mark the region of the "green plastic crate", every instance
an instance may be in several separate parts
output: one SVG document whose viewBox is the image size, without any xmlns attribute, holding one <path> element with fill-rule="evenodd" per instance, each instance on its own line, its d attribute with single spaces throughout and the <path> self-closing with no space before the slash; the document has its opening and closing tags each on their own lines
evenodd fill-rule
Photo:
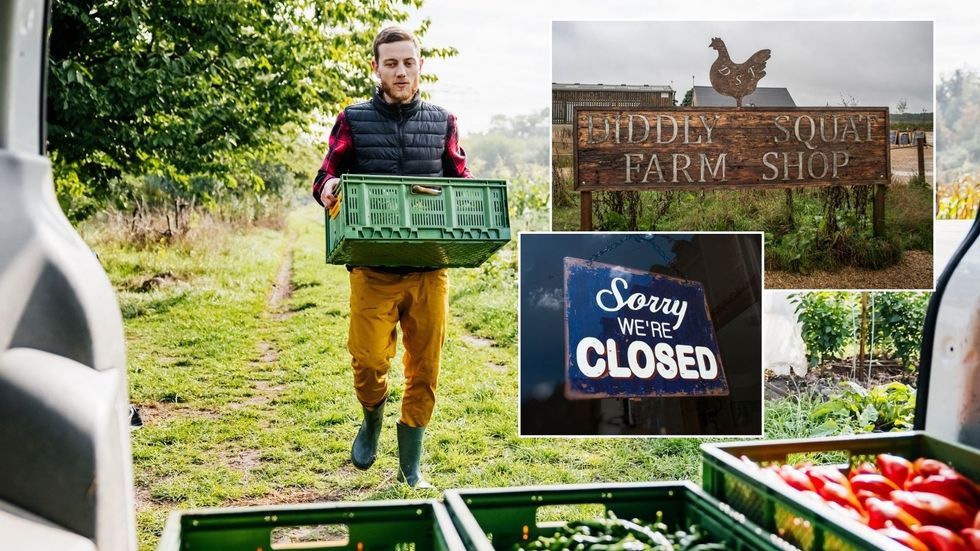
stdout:
<svg viewBox="0 0 980 551">
<path fill-rule="evenodd" d="M 397 551 L 422 550 L 461 551 L 465 549 L 445 508 L 435 500 L 403 500 L 379 502 L 347 502 L 261 507 L 204 509 L 172 512 L 168 520 L 157 551 L 259 551 L 272 550 L 272 533 L 275 528 L 319 527 L 328 532 L 343 533 L 340 527 L 346 528 L 346 538 L 336 541 L 307 542 L 279 544 L 274 549 L 317 549 L 361 551 L 388 550 Z"/>
<path fill-rule="evenodd" d="M 834 438 L 769 441 L 702 445 L 703 459 L 703 484 L 708 493 L 732 506 L 754 522 L 805 550 L 848 551 L 862 551 L 872 549 L 907 551 L 905 547 L 858 522 L 813 503 L 799 492 L 785 485 L 770 483 L 758 477 L 751 467 L 739 459 L 743 455 L 758 463 L 795 463 L 799 460 L 791 456 L 821 452 L 842 452 L 849 457 L 847 464 L 835 465 L 843 470 L 856 463 L 872 461 L 878 453 L 896 454 L 910 459 L 929 457 L 947 462 L 967 476 L 980 481 L 980 453 L 968 447 L 939 440 L 919 431 Z"/>
<path fill-rule="evenodd" d="M 658 511 L 663 513 L 663 520 L 671 529 L 684 528 L 696 523 L 719 542 L 726 542 L 732 551 L 766 551 L 773 550 L 796 551 L 794 547 L 747 521 L 744 516 L 712 498 L 690 482 L 654 482 L 646 483 L 571 485 L 469 490 L 449 490 L 445 492 L 445 503 L 467 549 L 483 551 L 510 549 L 512 545 L 554 533 L 555 523 L 537 523 L 536 515 L 540 507 L 554 505 L 599 504 L 612 511 L 620 518 L 655 521 Z M 589 520 L 577 516 L 565 520 Z"/>
<path fill-rule="evenodd" d="M 453 267 L 476 267 L 486 261 L 496 251 L 510 241 L 511 237 L 505 181 L 452 178 L 432 178 L 356 175 L 348 174 L 341 177 L 341 202 L 339 214 L 333 218 L 326 214 L 326 239 L 327 263 L 372 266 Z M 440 191 L 439 195 L 427 194 L 427 190 Z"/>
</svg>

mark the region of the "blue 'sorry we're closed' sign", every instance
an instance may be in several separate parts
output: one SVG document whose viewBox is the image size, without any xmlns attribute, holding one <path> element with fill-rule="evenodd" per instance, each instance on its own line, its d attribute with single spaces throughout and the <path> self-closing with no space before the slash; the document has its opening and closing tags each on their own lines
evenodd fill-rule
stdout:
<svg viewBox="0 0 980 551">
<path fill-rule="evenodd" d="M 566 353 L 565 396 L 570 399 L 663 397 L 672 396 L 723 396 L 729 393 L 715 332 L 701 283 L 618 266 L 566 257 L 564 261 L 564 278 Z"/>
</svg>

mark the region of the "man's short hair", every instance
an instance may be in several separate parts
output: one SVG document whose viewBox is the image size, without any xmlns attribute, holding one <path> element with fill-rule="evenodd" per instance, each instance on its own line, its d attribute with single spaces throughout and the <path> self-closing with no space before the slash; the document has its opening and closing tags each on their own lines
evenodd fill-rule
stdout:
<svg viewBox="0 0 980 551">
<path fill-rule="evenodd" d="M 384 44 L 405 41 L 412 41 L 416 54 L 420 54 L 420 43 L 416 36 L 409 30 L 403 27 L 391 26 L 381 30 L 375 38 L 373 46 L 374 60 L 378 62 L 379 52 L 379 45 Z"/>
</svg>

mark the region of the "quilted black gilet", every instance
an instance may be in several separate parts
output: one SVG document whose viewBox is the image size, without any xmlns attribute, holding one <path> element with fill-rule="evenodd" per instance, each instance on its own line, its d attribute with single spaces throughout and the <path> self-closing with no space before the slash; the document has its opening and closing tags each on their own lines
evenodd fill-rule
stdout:
<svg viewBox="0 0 980 551">
<path fill-rule="evenodd" d="M 354 165 L 351 172 L 357 174 L 383 174 L 437 177 L 443 176 L 442 156 L 445 149 L 448 126 L 449 113 L 440 107 L 421 101 L 418 92 L 408 104 L 389 104 L 383 101 L 376 90 L 370 101 L 349 106 L 344 112 L 350 126 L 354 144 Z"/>
</svg>

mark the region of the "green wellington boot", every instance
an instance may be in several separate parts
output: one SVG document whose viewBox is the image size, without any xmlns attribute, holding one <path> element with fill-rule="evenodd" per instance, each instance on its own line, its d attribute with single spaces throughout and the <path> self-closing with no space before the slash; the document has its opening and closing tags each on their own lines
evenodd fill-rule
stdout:
<svg viewBox="0 0 980 551">
<path fill-rule="evenodd" d="M 373 410 L 369 410 L 362 405 L 364 418 L 352 445 L 351 458 L 353 464 L 357 469 L 365 470 L 372 466 L 376 459 L 378 443 L 382 425 L 385 402 L 383 401 Z"/>
<path fill-rule="evenodd" d="M 399 422 L 396 423 L 399 458 L 399 471 L 397 479 L 405 482 L 412 488 L 432 488 L 432 485 L 423 479 L 419 469 L 422 452 L 422 444 L 425 427 L 410 427 Z"/>
</svg>

